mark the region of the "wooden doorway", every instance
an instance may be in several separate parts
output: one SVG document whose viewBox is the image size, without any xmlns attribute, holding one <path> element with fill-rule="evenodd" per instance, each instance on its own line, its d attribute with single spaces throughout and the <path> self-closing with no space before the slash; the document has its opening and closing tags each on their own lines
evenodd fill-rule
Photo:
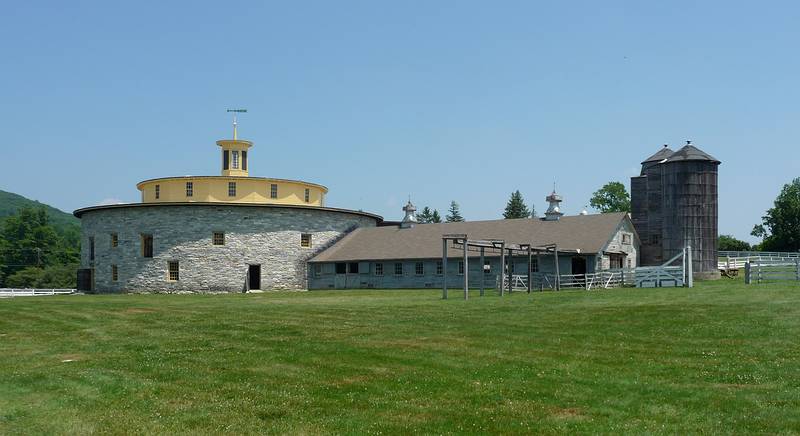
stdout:
<svg viewBox="0 0 800 436">
<path fill-rule="evenodd" d="M 248 284 L 249 282 L 248 290 L 261 290 L 261 264 L 250 264 L 248 271 Z"/>
<path fill-rule="evenodd" d="M 587 270 L 587 265 L 586 258 L 582 257 L 572 257 L 572 275 L 582 275 L 586 274 Z"/>
</svg>

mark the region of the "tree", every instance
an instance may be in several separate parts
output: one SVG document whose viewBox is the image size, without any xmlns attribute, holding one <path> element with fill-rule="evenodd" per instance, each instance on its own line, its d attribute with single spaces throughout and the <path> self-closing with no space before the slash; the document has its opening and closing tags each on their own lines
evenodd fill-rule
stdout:
<svg viewBox="0 0 800 436">
<path fill-rule="evenodd" d="M 765 251 L 795 251 L 800 250 L 800 178 L 795 178 L 791 183 L 784 185 L 781 192 L 774 202 L 774 207 L 770 208 L 762 218 L 762 223 L 753 227 L 752 235 L 763 239 L 760 248 Z"/>
<path fill-rule="evenodd" d="M 503 214 L 505 219 L 528 218 L 531 216 L 531 212 L 525 204 L 522 196 L 519 190 L 514 191 L 516 192 L 512 192 Z"/>
<path fill-rule="evenodd" d="M 748 243 L 744 241 L 737 239 L 731 235 L 720 235 L 718 239 L 718 250 L 723 251 L 748 251 L 752 250 L 752 246 Z"/>
<path fill-rule="evenodd" d="M 432 221 L 432 215 L 433 215 L 431 210 L 428 206 L 424 206 L 420 214 L 417 215 L 417 219 L 419 223 L 424 224 L 433 222 Z"/>
<path fill-rule="evenodd" d="M 7 217 L 0 230 L 0 248 L 0 264 L 2 268 L 0 275 L 4 283 L 10 280 L 14 274 L 28 267 L 35 267 L 42 268 L 53 265 L 76 264 L 79 260 L 79 236 L 72 231 L 63 235 L 59 235 L 50 223 L 45 208 L 22 208 L 14 215 Z M 27 276 L 31 276 L 30 271 Z"/>
<path fill-rule="evenodd" d="M 434 209 L 431 218 L 431 223 L 441 223 L 442 221 L 441 217 L 438 211 L 439 210 Z"/>
<path fill-rule="evenodd" d="M 460 215 L 459 204 L 452 200 L 449 209 L 449 213 L 446 217 L 446 222 L 463 222 L 464 218 Z"/>
<path fill-rule="evenodd" d="M 66 264 L 64 265 L 52 265 L 44 268 L 36 267 L 27 267 L 9 276 L 6 280 L 6 286 L 18 288 L 52 288 L 71 289 L 76 287 L 77 281 L 77 274 L 78 264 Z"/>
<path fill-rule="evenodd" d="M 594 193 L 590 200 L 590 204 L 593 208 L 598 210 L 602 213 L 619 212 L 630 212 L 631 206 L 630 201 L 630 197 L 624 185 L 619 182 L 610 182 Z"/>
</svg>

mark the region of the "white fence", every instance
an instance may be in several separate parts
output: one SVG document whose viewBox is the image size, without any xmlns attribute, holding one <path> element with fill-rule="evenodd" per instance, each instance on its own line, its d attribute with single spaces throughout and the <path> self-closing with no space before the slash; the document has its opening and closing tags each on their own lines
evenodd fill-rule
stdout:
<svg viewBox="0 0 800 436">
<path fill-rule="evenodd" d="M 718 269 L 721 271 L 726 271 L 744 269 L 746 263 L 770 264 L 791 263 L 800 258 L 796 256 L 789 256 L 797 253 L 764 253 L 759 255 L 742 256 L 738 257 L 728 257 L 724 260 L 718 260 Z"/>
<path fill-rule="evenodd" d="M 767 282 L 784 281 L 795 281 L 800 282 L 800 258 L 788 262 L 772 263 L 750 263 L 745 266 L 745 284 L 752 284 L 754 281 L 759 284 Z"/>
<path fill-rule="evenodd" d="M 77 290 L 73 289 L 31 289 L 9 288 L 0 288 L 0 297 L 10 297 L 33 296 L 41 296 L 64 295 L 74 294 Z"/>
<path fill-rule="evenodd" d="M 531 290 L 538 290 L 583 289 L 588 290 L 600 288 L 604 289 L 625 286 L 648 287 L 693 287 L 692 270 L 691 247 L 687 247 L 660 266 L 639 267 L 632 269 L 620 269 L 602 270 L 594 273 L 582 274 L 564 274 L 559 276 L 547 273 L 533 273 L 531 277 L 532 283 Z M 528 275 L 512 275 L 510 290 L 528 291 Z M 503 276 L 496 276 L 496 288 L 508 289 L 509 284 Z"/>
<path fill-rule="evenodd" d="M 735 258 L 756 257 L 790 258 L 800 258 L 800 252 L 772 252 L 750 251 L 719 251 L 718 254 L 719 257 Z"/>
</svg>

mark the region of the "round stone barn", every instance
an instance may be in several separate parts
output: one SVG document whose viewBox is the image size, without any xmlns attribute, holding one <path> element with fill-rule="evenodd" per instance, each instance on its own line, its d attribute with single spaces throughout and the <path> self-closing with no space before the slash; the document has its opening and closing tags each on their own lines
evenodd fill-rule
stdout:
<svg viewBox="0 0 800 436">
<path fill-rule="evenodd" d="M 147 180 L 138 184 L 142 203 L 95 206 L 77 210 L 73 213 L 82 222 L 81 265 L 78 275 L 78 289 L 90 292 L 240 292 L 259 289 L 307 289 L 307 260 L 326 248 L 357 227 L 374 227 L 383 220 L 380 216 L 364 212 L 324 207 L 324 199 L 327 189 L 323 186 L 302 181 L 249 177 L 247 157 L 252 142 L 237 139 L 234 123 L 234 139 L 217 141 L 221 151 L 222 176 L 182 176 Z"/>
</svg>

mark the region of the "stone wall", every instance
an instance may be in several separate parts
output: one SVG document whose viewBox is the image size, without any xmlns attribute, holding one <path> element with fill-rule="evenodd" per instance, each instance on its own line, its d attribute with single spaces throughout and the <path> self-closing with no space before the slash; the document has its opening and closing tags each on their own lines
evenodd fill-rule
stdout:
<svg viewBox="0 0 800 436">
<path fill-rule="evenodd" d="M 248 264 L 261 264 L 261 289 L 307 289 L 306 261 L 355 226 L 375 226 L 377 219 L 368 215 L 340 210 L 265 206 L 219 205 L 149 205 L 145 207 L 133 205 L 129 207 L 113 207 L 88 210 L 82 213 L 82 268 L 94 268 L 94 291 L 99 292 L 241 292 L 245 289 Z M 143 258 L 141 238 L 143 234 L 153 235 L 153 258 Z M 179 261 L 179 281 L 168 281 L 168 265 L 170 261 Z M 212 245 L 213 232 L 224 232 L 225 245 Z M 304 232 L 313 235 L 311 248 L 301 247 L 301 236 Z M 95 260 L 90 259 L 90 237 L 94 238 Z M 111 247 L 111 233 L 117 233 L 118 247 Z M 117 265 L 118 280 L 112 281 L 112 265 Z"/>
</svg>

